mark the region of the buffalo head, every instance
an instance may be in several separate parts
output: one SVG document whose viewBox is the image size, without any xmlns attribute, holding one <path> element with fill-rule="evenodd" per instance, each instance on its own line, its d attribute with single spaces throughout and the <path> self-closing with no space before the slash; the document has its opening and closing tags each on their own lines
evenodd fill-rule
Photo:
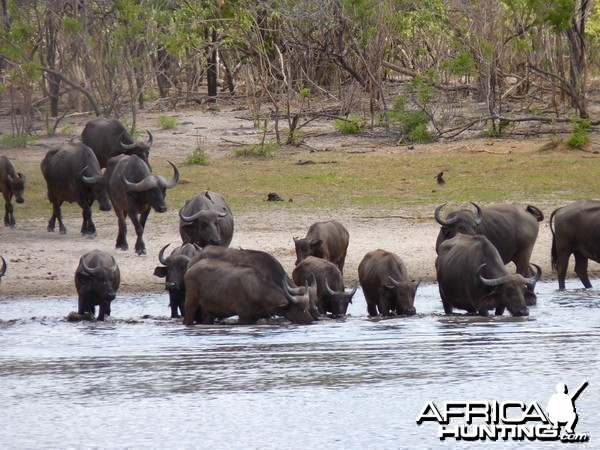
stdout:
<svg viewBox="0 0 600 450">
<path fill-rule="evenodd" d="M 519 274 L 508 274 L 494 279 L 485 278 L 481 273 L 486 264 L 484 263 L 478 267 L 476 273 L 482 284 L 489 287 L 493 287 L 495 289 L 484 297 L 480 311 L 484 310 L 495 309 L 498 316 L 502 313 L 506 307 L 512 316 L 528 316 L 529 314 L 525 299 L 527 284 L 535 284 L 541 277 L 542 272 L 540 267 L 534 264 L 533 265 L 536 269 L 536 274 L 532 277 L 526 278 Z"/>
<path fill-rule="evenodd" d="M 136 183 L 128 181 L 124 175 L 122 180 L 128 193 L 135 193 L 141 197 L 141 203 L 149 204 L 157 212 L 161 213 L 167 211 L 167 206 L 165 202 L 166 194 L 166 190 L 174 187 L 179 180 L 179 171 L 172 162 L 168 161 L 174 170 L 174 174 L 171 180 L 167 181 L 164 177 L 149 174 L 143 179 Z"/>
<path fill-rule="evenodd" d="M 123 154 L 134 155 L 138 155 L 150 168 L 149 159 L 149 154 L 153 141 L 153 137 L 149 130 L 145 130 L 147 131 L 149 137 L 147 142 L 140 141 L 129 143 L 124 143 L 124 137 L 129 137 L 125 131 L 121 134 L 120 145 L 123 150 Z M 128 140 L 133 141 L 133 139 L 125 139 Z"/>
<path fill-rule="evenodd" d="M 288 301 L 288 305 L 284 310 L 284 316 L 293 323 L 300 324 L 307 324 L 312 323 L 314 319 L 311 313 L 311 304 L 309 296 L 309 289 L 308 282 L 305 283 L 304 292 L 302 295 L 297 294 L 288 284 L 285 278 L 282 283 L 285 295 Z"/>
<path fill-rule="evenodd" d="M 315 239 L 299 238 L 293 237 L 296 251 L 297 258 L 295 264 L 297 265 L 306 258 L 310 256 L 314 256 L 320 258 L 324 258 L 325 253 L 324 252 L 323 245 L 324 241 L 321 239 Z"/>
<path fill-rule="evenodd" d="M 24 203 L 24 199 L 23 195 L 25 186 L 26 176 L 21 173 L 17 173 L 16 178 L 9 174 L 7 177 L 9 185 L 17 203 Z"/>
<path fill-rule="evenodd" d="M 196 243 L 203 247 L 209 245 L 221 245 L 222 241 L 219 223 L 219 219 L 228 215 L 228 210 L 224 206 L 222 212 L 211 209 L 202 209 L 189 216 L 184 213 L 185 206 L 179 210 L 179 216 L 181 220 L 181 226 L 182 234 L 187 235 L 187 242 Z"/>
<path fill-rule="evenodd" d="M 413 315 L 417 312 L 414 306 L 414 301 L 416 293 L 420 280 L 417 283 L 409 281 L 398 281 L 388 275 L 389 282 L 381 285 L 379 289 L 379 294 L 384 298 L 391 309 L 395 310 L 397 315 Z"/>
<path fill-rule="evenodd" d="M 357 286 L 355 286 L 349 291 L 336 291 L 332 290 L 328 283 L 327 278 L 325 278 L 325 286 L 326 301 L 329 306 L 334 317 L 338 317 L 346 314 L 349 304 L 352 303 L 352 298 L 357 290 Z"/>
<path fill-rule="evenodd" d="M 468 210 L 459 210 L 448 213 L 445 219 L 441 219 L 441 209 L 448 203 L 444 203 L 438 206 L 435 210 L 434 216 L 436 220 L 441 226 L 441 228 L 436 241 L 436 250 L 437 250 L 442 241 L 453 238 L 456 234 L 477 235 L 476 228 L 481 222 L 483 218 L 483 211 L 476 203 L 472 202 L 471 203 L 476 209 L 476 213 Z"/>
</svg>

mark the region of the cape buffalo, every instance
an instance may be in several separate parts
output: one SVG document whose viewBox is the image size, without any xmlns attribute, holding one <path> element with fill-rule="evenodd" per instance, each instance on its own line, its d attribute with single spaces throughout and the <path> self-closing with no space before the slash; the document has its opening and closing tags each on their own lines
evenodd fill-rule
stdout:
<svg viewBox="0 0 600 450">
<path fill-rule="evenodd" d="M 95 306 L 99 306 L 99 313 L 97 319 L 103 322 L 105 315 L 111 316 L 111 302 L 115 299 L 120 283 L 120 272 L 115 258 L 111 255 L 103 251 L 95 250 L 85 254 L 81 257 L 75 273 L 75 283 L 78 296 L 78 313 L 81 315 L 88 315 L 93 319 L 95 315 Z"/>
<path fill-rule="evenodd" d="M 203 248 L 190 262 L 188 267 L 190 267 L 196 262 L 202 259 L 215 259 L 227 261 L 234 264 L 254 266 L 262 275 L 277 285 L 284 279 L 288 290 L 294 295 L 305 295 L 305 289 L 304 282 L 297 286 L 291 278 L 290 278 L 281 264 L 275 257 L 268 253 L 260 250 L 238 249 L 210 245 Z M 314 319 L 317 320 L 320 314 L 317 308 L 318 298 L 316 280 L 313 278 L 309 280 L 309 292 L 310 306 L 309 310 Z"/>
<path fill-rule="evenodd" d="M 346 314 L 349 303 L 352 303 L 352 298 L 356 292 L 357 285 L 348 292 L 345 291 L 342 273 L 335 264 L 320 258 L 309 256 L 298 264 L 292 273 L 292 278 L 297 285 L 301 285 L 309 282 L 313 276 L 316 278 L 318 303 L 318 309 L 320 314 L 332 313 L 335 318 Z"/>
<path fill-rule="evenodd" d="M 286 281 L 282 279 L 279 285 L 274 283 L 253 266 L 237 265 L 227 261 L 212 259 L 203 259 L 189 267 L 184 278 L 186 288 L 185 311 L 185 324 L 190 326 L 194 323 L 211 324 L 216 320 L 238 315 L 240 324 L 251 324 L 262 318 L 268 318 L 274 315 L 283 315 L 291 322 L 301 324 L 311 323 L 313 319 L 309 311 L 309 299 L 307 295 L 301 296 L 292 295 L 284 286 Z"/>
<path fill-rule="evenodd" d="M 159 213 L 167 212 L 167 206 L 165 202 L 166 190 L 175 186 L 179 179 L 179 172 L 175 165 L 170 162 L 174 172 L 173 178 L 169 181 L 161 176 L 152 175 L 148 166 L 142 159 L 135 155 L 120 155 L 110 159 L 104 175 L 111 202 L 117 216 L 119 231 L 115 247 L 126 251 L 128 247 L 126 236 L 126 226 L 125 217 L 129 216 L 137 236 L 135 250 L 138 255 L 146 254 L 146 248 L 143 239 L 143 234 L 146 221 L 152 208 Z"/>
<path fill-rule="evenodd" d="M 232 239 L 234 228 L 234 222 L 230 207 L 222 195 L 211 191 L 203 191 L 192 198 L 186 201 L 184 206 L 179 211 L 180 222 L 179 227 L 181 238 L 184 243 L 188 242 L 197 244 L 202 247 L 209 245 L 220 245 L 226 247 L 230 245 Z"/>
<path fill-rule="evenodd" d="M 405 264 L 398 255 L 384 250 L 379 249 L 367 253 L 359 264 L 358 269 L 359 281 L 364 293 L 367 304 L 367 311 L 370 316 L 382 315 L 387 316 L 394 314 L 401 315 L 413 315 L 417 312 L 414 307 L 414 300 L 419 282 L 410 282 Z"/>
<path fill-rule="evenodd" d="M 324 259 L 333 263 L 338 267 L 343 275 L 343 269 L 345 261 L 347 249 L 349 242 L 349 233 L 341 223 L 336 220 L 322 222 L 317 222 L 311 225 L 307 233 L 305 238 L 294 238 L 295 247 L 297 256 L 296 265 L 309 256 L 313 256 Z"/>
<path fill-rule="evenodd" d="M 23 195 L 26 177 L 21 173 L 17 173 L 12 163 L 9 158 L 3 155 L 4 156 L 0 156 L 0 191 L 1 191 L 5 201 L 5 208 L 4 225 L 14 228 L 16 224 L 13 212 L 14 208 L 12 202 L 12 197 L 14 196 L 17 203 L 24 203 L 24 199 Z"/>
<path fill-rule="evenodd" d="M 7 266 L 5 259 L 1 256 L 0 255 L 0 259 L 2 260 L 2 266 L 0 269 L 0 281 L 6 272 Z"/>
<path fill-rule="evenodd" d="M 442 242 L 453 237 L 458 233 L 470 235 L 485 235 L 498 250 L 504 264 L 511 262 L 515 264 L 517 273 L 530 278 L 534 273 L 530 265 L 530 259 L 539 231 L 539 224 L 544 218 L 543 214 L 536 206 L 529 205 L 525 208 L 515 205 L 501 205 L 481 208 L 476 204 L 471 202 L 476 209 L 476 213 L 464 209 L 448 213 L 445 219 L 441 219 L 441 210 L 447 203 L 438 206 L 435 211 L 435 219 L 441 226 L 436 243 L 436 252 Z M 534 291 L 535 285 L 528 285 L 528 303 L 535 304 L 536 298 Z"/>
<path fill-rule="evenodd" d="M 55 223 L 58 219 L 60 233 L 65 235 L 66 229 L 62 221 L 61 206 L 63 202 L 76 202 L 82 209 L 83 220 L 80 234 L 93 236 L 97 233 L 92 218 L 92 203 L 97 200 L 101 211 L 109 211 L 111 207 L 102 173 L 96 157 L 90 148 L 82 143 L 77 144 L 65 144 L 59 148 L 48 151 L 41 163 L 41 169 L 47 185 L 48 198 L 53 206 L 53 211 L 48 223 L 47 230 L 52 233 L 55 228 Z"/>
<path fill-rule="evenodd" d="M 451 315 L 453 308 L 463 309 L 470 313 L 476 312 L 484 316 L 488 315 L 488 310 L 495 309 L 495 315 L 502 315 L 506 307 L 512 316 L 527 316 L 529 312 L 525 301 L 526 283 L 533 284 L 541 278 L 541 267 L 534 265 L 537 271 L 533 277 L 526 278 L 519 274 L 508 274 L 498 251 L 487 237 L 479 235 L 473 236 L 469 235 L 457 234 L 454 238 L 447 240 L 440 244 L 435 264 L 440 293 L 445 313 Z"/>
<path fill-rule="evenodd" d="M 146 130 L 149 136 L 148 142 L 135 141 L 118 120 L 99 117 L 87 122 L 82 132 L 81 138 L 83 143 L 90 147 L 95 154 L 101 167 L 103 168 L 107 167 L 107 163 L 110 158 L 121 154 L 133 155 L 134 154 L 140 157 L 150 167 L 148 159 L 153 140 L 152 135 L 149 130 Z"/>
<path fill-rule="evenodd" d="M 194 244 L 189 243 L 174 249 L 169 256 L 165 258 L 164 253 L 166 249 L 170 244 L 165 245 L 159 252 L 158 258 L 162 266 L 157 266 L 154 271 L 154 275 L 158 277 L 165 278 L 165 289 L 169 292 L 171 313 L 171 318 L 178 318 L 180 313 L 184 316 L 185 291 L 184 276 L 191 258 L 193 258 L 201 249 Z"/>
<path fill-rule="evenodd" d="M 579 200 L 553 211 L 550 217 L 550 228 L 553 236 L 551 250 L 552 267 L 557 271 L 558 277 L 559 289 L 565 289 L 565 281 L 570 255 L 574 253 L 575 261 L 575 272 L 583 284 L 585 288 L 592 288 L 588 275 L 588 259 L 600 262 L 600 201 L 590 200 Z"/>
</svg>

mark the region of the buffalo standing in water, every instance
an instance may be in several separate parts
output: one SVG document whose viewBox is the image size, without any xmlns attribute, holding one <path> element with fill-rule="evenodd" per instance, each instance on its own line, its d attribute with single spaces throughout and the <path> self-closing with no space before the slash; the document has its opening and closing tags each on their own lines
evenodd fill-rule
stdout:
<svg viewBox="0 0 600 450">
<path fill-rule="evenodd" d="M 454 238 L 447 240 L 440 244 L 435 264 L 439 289 L 445 313 L 451 315 L 453 308 L 463 309 L 470 313 L 478 313 L 483 316 L 487 316 L 489 310 L 495 309 L 495 315 L 502 315 L 506 308 L 514 316 L 527 316 L 529 312 L 525 300 L 526 284 L 534 284 L 541 278 L 541 267 L 534 265 L 536 272 L 532 278 L 526 278 L 519 274 L 508 274 L 496 247 L 484 236 L 474 236 L 458 234 Z"/>
<path fill-rule="evenodd" d="M 349 234 L 346 228 L 337 220 L 332 220 L 324 222 L 317 222 L 312 224 L 304 238 L 294 238 L 295 247 L 297 258 L 295 263 L 296 267 L 303 260 L 309 256 L 313 256 L 324 259 L 331 262 L 337 266 L 342 274 L 349 242 Z"/>
<path fill-rule="evenodd" d="M 99 306 L 99 312 L 96 320 L 103 321 L 106 315 L 110 316 L 111 312 L 111 302 L 115 299 L 120 283 L 120 272 L 115 258 L 111 255 L 103 251 L 95 250 L 85 254 L 81 257 L 75 273 L 75 283 L 78 296 L 78 314 L 95 318 L 95 306 Z"/>
</svg>

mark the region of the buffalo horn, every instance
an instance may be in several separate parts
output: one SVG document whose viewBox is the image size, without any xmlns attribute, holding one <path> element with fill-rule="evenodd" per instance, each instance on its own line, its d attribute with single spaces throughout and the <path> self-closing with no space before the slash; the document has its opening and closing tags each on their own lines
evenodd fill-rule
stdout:
<svg viewBox="0 0 600 450">
<path fill-rule="evenodd" d="M 298 302 L 298 300 L 288 291 L 288 287 L 287 280 L 284 279 L 282 283 L 285 294 L 287 299 L 289 303 L 293 304 L 297 304 Z"/>
<path fill-rule="evenodd" d="M 190 216 L 185 216 L 183 212 L 184 206 L 179 211 L 179 216 L 182 221 L 190 223 L 193 222 L 202 214 L 203 210 L 200 210 Z"/>
<path fill-rule="evenodd" d="M 486 264 L 485 262 L 484 264 L 480 265 L 477 270 L 476 272 L 480 280 L 484 285 L 492 287 L 499 286 L 505 284 L 507 280 L 507 275 L 498 278 L 492 279 L 488 279 L 484 278 L 481 274 L 481 271 Z"/>
<path fill-rule="evenodd" d="M 124 175 L 122 179 L 128 191 L 141 192 L 147 191 L 156 187 L 157 185 L 157 177 L 149 175 L 139 182 L 135 183 L 129 182 Z"/>
<path fill-rule="evenodd" d="M 524 278 L 525 283 L 528 284 L 534 284 L 541 279 L 542 271 L 541 267 L 535 264 L 531 264 L 536 268 L 536 274 L 533 276 L 529 278 Z"/>
<path fill-rule="evenodd" d="M 358 286 L 356 283 L 355 286 L 348 292 L 346 293 L 352 297 L 356 292 L 358 287 Z"/>
<path fill-rule="evenodd" d="M 172 179 L 166 184 L 166 188 L 168 189 L 172 188 L 176 185 L 179 180 L 179 172 L 177 168 L 171 161 L 167 161 L 172 167 L 174 171 L 174 174 Z"/>
<path fill-rule="evenodd" d="M 325 276 L 325 287 L 326 293 L 330 296 L 332 296 L 336 293 L 329 287 L 327 279 Z"/>
<path fill-rule="evenodd" d="M 84 174 L 84 173 L 89 166 L 85 166 L 80 173 L 81 173 L 82 179 L 86 184 L 95 184 L 101 181 L 104 175 L 100 174 L 89 177 L 85 175 Z"/>
<path fill-rule="evenodd" d="M 165 249 L 171 244 L 166 244 L 166 245 L 162 247 L 159 253 L 158 258 L 160 263 L 164 265 L 167 265 L 167 262 L 164 256 L 164 253 Z"/>
<path fill-rule="evenodd" d="M 284 278 L 284 287 L 287 292 L 293 295 L 299 295 L 303 294 L 302 289 L 303 288 L 297 287 L 291 287 L 288 282 L 287 278 Z"/>
<path fill-rule="evenodd" d="M 392 277 L 388 275 L 389 280 L 395 285 L 397 286 L 401 283 L 400 282 L 396 280 Z"/>
<path fill-rule="evenodd" d="M 448 203 L 446 202 L 436 207 L 434 214 L 434 216 L 436 220 L 440 225 L 444 226 L 448 226 L 454 224 L 458 219 L 456 216 L 449 219 L 442 219 L 440 215 L 441 209 Z"/>
<path fill-rule="evenodd" d="M 137 144 L 135 142 L 130 144 L 126 144 L 121 140 L 120 144 L 123 149 L 126 150 L 130 150 L 135 148 Z"/>
<path fill-rule="evenodd" d="M 227 208 L 225 207 L 223 207 L 223 212 L 219 213 L 218 214 L 219 217 L 226 217 L 228 214 Z"/>
<path fill-rule="evenodd" d="M 89 275 L 94 275 L 97 273 L 101 272 L 102 269 L 99 267 L 94 268 L 90 268 L 85 262 L 85 257 L 82 257 L 81 260 L 82 267 L 86 273 L 91 274 Z M 113 261 L 114 263 L 114 259 L 113 257 Z"/>
<path fill-rule="evenodd" d="M 475 222 L 478 226 L 480 224 L 483 218 L 483 212 L 481 208 L 475 203 L 473 202 L 469 202 L 476 208 L 477 212 Z"/>
<path fill-rule="evenodd" d="M 147 142 L 147 147 L 150 149 L 153 143 L 153 137 L 150 131 L 148 130 L 146 130 L 146 131 L 149 136 L 149 138 Z"/>
<path fill-rule="evenodd" d="M 1 261 L 2 259 L 2 268 L 0 270 L 0 277 L 1 277 L 5 274 L 7 266 L 5 259 L 1 256 L 0 257 Z"/>
</svg>

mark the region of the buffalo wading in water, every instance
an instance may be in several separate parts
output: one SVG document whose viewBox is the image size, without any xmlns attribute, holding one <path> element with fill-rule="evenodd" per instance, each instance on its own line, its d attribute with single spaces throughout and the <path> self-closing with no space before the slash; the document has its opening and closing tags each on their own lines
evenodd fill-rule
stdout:
<svg viewBox="0 0 600 450">
<path fill-rule="evenodd" d="M 209 191 L 203 191 L 186 201 L 184 206 L 180 209 L 179 214 L 180 220 L 179 227 L 181 238 L 184 243 L 188 242 L 196 244 L 202 247 L 213 245 L 228 247 L 232 240 L 234 228 L 234 222 L 230 207 L 225 199 L 221 194 Z"/>
<path fill-rule="evenodd" d="M 583 199 L 576 201 L 553 211 L 550 217 L 550 229 L 552 233 L 551 258 L 553 270 L 557 270 L 559 289 L 565 289 L 565 280 L 571 253 L 575 259 L 575 272 L 585 288 L 592 288 L 588 275 L 588 259 L 600 262 L 600 201 Z"/>
<path fill-rule="evenodd" d="M 13 228 L 17 225 L 14 216 L 14 207 L 12 203 L 13 196 L 15 197 L 15 201 L 20 204 L 24 203 L 24 199 L 23 195 L 25 186 L 26 177 L 21 173 L 16 172 L 15 168 L 9 158 L 3 155 L 4 156 L 0 156 L 0 191 L 1 191 L 5 201 L 5 206 L 4 225 Z"/>
<path fill-rule="evenodd" d="M 179 179 L 179 172 L 175 165 L 169 161 L 173 169 L 174 174 L 171 180 L 167 181 L 164 177 L 152 175 L 148 166 L 142 159 L 135 155 L 121 155 L 111 158 L 108 162 L 107 168 L 104 174 L 105 182 L 108 188 L 110 199 L 118 219 L 118 235 L 115 247 L 124 250 L 128 250 L 128 245 L 126 237 L 126 217 L 129 216 L 137 236 L 135 250 L 138 255 L 146 254 L 146 248 L 143 239 L 143 234 L 147 218 L 152 208 L 159 213 L 167 212 L 167 206 L 165 202 L 166 190 L 174 187 Z"/>
<path fill-rule="evenodd" d="M 333 263 L 317 257 L 309 256 L 298 264 L 294 269 L 292 273 L 292 278 L 297 285 L 301 285 L 306 283 L 310 283 L 313 276 L 316 280 L 318 301 L 317 302 L 319 313 L 323 315 L 327 313 L 331 313 L 333 317 L 339 317 L 345 315 L 354 295 L 357 290 L 357 286 L 353 287 L 350 291 L 345 291 L 344 283 L 342 274 L 338 267 Z"/>
<path fill-rule="evenodd" d="M 48 223 L 47 231 L 54 232 L 56 220 L 58 220 L 60 233 L 65 235 L 67 230 L 62 221 L 61 206 L 63 202 L 76 203 L 82 208 L 82 219 L 81 234 L 85 236 L 96 236 L 96 229 L 92 217 L 92 204 L 97 200 L 101 211 L 109 211 L 111 207 L 102 173 L 96 157 L 89 147 L 83 144 L 65 144 L 59 148 L 48 151 L 41 163 L 41 171 L 46 181 L 48 198 L 54 208 Z"/>
<path fill-rule="evenodd" d="M 534 264 L 535 274 L 532 278 L 526 278 L 519 274 L 508 274 L 496 247 L 485 236 L 477 235 L 475 236 L 458 234 L 453 238 L 445 241 L 440 244 L 435 264 L 439 290 L 445 313 L 450 315 L 454 308 L 465 310 L 469 313 L 478 313 L 483 316 L 487 316 L 489 310 L 495 309 L 495 315 L 502 315 L 506 308 L 514 316 L 527 316 L 529 312 L 525 300 L 526 284 L 535 284 L 541 278 L 541 268 Z"/>
<path fill-rule="evenodd" d="M 381 249 L 377 249 L 366 254 L 359 264 L 358 269 L 359 281 L 364 293 L 367 304 L 367 311 L 370 316 L 376 316 L 380 314 L 384 316 L 397 315 L 414 315 L 416 311 L 414 305 L 415 296 L 419 283 L 409 280 L 405 264 L 398 255 Z"/>
<path fill-rule="evenodd" d="M 337 266 L 342 274 L 349 242 L 349 234 L 345 227 L 337 220 L 329 220 L 331 221 L 317 222 L 312 224 L 304 238 L 294 238 L 295 249 L 297 257 L 295 265 L 297 265 L 303 260 L 309 256 L 313 256 L 324 259 L 333 263 Z"/>
<path fill-rule="evenodd" d="M 539 224 L 544 218 L 543 214 L 537 207 L 530 205 L 524 207 L 513 205 L 501 205 L 482 208 L 475 203 L 471 202 L 475 208 L 475 212 L 464 209 L 450 212 L 444 220 L 441 216 L 441 210 L 447 203 L 440 205 L 435 209 L 435 219 L 441 226 L 436 242 L 436 253 L 444 240 L 451 239 L 459 233 L 470 235 L 485 235 L 497 249 L 504 264 L 511 262 L 515 264 L 517 273 L 529 278 L 533 276 L 534 272 L 530 264 L 530 259 L 539 231 Z M 536 304 L 535 284 L 528 286 L 526 297 L 528 305 Z"/>
<path fill-rule="evenodd" d="M 194 244 L 188 243 L 174 249 L 168 257 L 165 257 L 165 250 L 171 244 L 167 244 L 161 248 L 158 258 L 162 266 L 157 266 L 154 271 L 154 275 L 161 278 L 165 278 L 165 288 L 169 293 L 171 313 L 171 318 L 177 318 L 184 315 L 185 289 L 184 276 L 191 259 L 199 253 L 202 249 Z"/>
<path fill-rule="evenodd" d="M 115 259 L 112 255 L 100 250 L 95 250 L 85 254 L 80 258 L 78 266 L 75 273 L 75 283 L 78 296 L 78 314 L 91 319 L 95 318 L 95 306 L 99 306 L 99 312 L 96 320 L 103 321 L 106 315 L 111 316 L 111 302 L 115 299 L 120 283 L 120 273 L 119 268 Z"/>
<path fill-rule="evenodd" d="M 186 291 L 184 324 L 212 324 L 216 320 L 238 315 L 240 325 L 252 324 L 261 319 L 276 316 L 283 316 L 292 323 L 307 324 L 312 322 L 313 318 L 309 311 L 310 303 L 308 295 L 293 295 L 286 287 L 286 280 L 282 279 L 278 285 L 266 277 L 254 267 L 234 264 L 227 261 L 212 259 L 201 259 L 189 267 L 184 278 Z"/>
<path fill-rule="evenodd" d="M 139 141 L 135 141 L 118 120 L 99 117 L 87 122 L 82 132 L 81 139 L 83 143 L 91 148 L 97 158 L 101 168 L 107 167 L 107 162 L 111 157 L 123 154 L 130 155 L 138 155 L 150 168 L 149 159 L 149 152 L 153 142 L 152 134 L 146 129 L 149 137 L 147 142 Z"/>
</svg>

